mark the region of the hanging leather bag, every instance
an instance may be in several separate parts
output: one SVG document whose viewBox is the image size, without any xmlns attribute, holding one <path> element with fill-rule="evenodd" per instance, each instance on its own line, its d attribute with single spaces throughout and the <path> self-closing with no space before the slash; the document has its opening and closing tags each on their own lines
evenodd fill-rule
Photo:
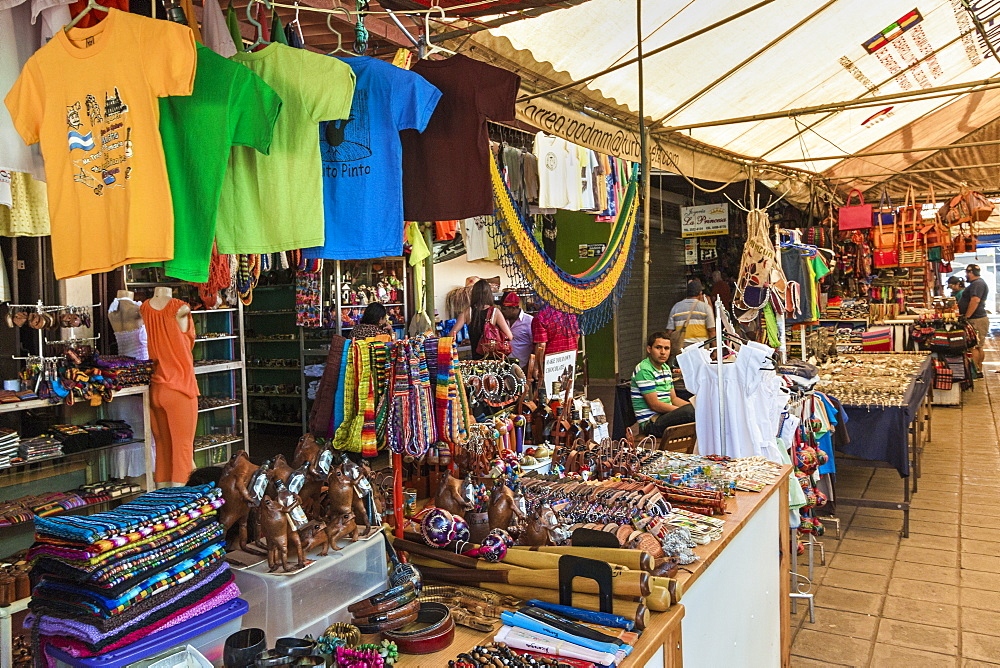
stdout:
<svg viewBox="0 0 1000 668">
<path fill-rule="evenodd" d="M 897 217 L 898 221 L 899 267 L 919 267 L 924 265 L 928 259 L 920 231 L 923 226 L 921 208 L 916 202 L 912 186 L 907 191 L 903 206 L 899 209 Z"/>
<path fill-rule="evenodd" d="M 873 220 L 875 225 L 892 225 L 895 219 L 896 211 L 886 189 L 883 187 L 880 198 L 880 206 L 874 211 Z"/>
<path fill-rule="evenodd" d="M 873 219 L 873 215 L 872 206 L 864 203 L 863 195 L 860 190 L 852 189 L 849 194 L 844 206 L 839 208 L 838 223 L 838 229 L 842 230 L 867 229 L 872 227 Z M 851 206 L 851 199 L 856 193 L 860 203 Z"/>
<path fill-rule="evenodd" d="M 891 226 L 878 225 L 874 227 L 873 238 L 874 246 L 872 255 L 874 268 L 879 269 L 884 268 L 897 267 L 899 263 L 899 258 L 897 242 L 898 236 L 896 229 L 895 218 Z M 887 226 L 891 228 L 889 231 L 886 230 Z"/>
<path fill-rule="evenodd" d="M 994 204 L 981 193 L 963 187 L 960 193 L 944 204 L 939 211 L 940 218 L 949 226 L 973 222 L 981 222 L 987 220 L 994 210 Z"/>
<path fill-rule="evenodd" d="M 510 355 L 512 351 L 511 342 L 496 325 L 492 323 L 495 307 L 490 307 L 485 317 L 485 321 L 482 334 L 477 346 L 477 353 L 486 357 L 506 357 Z"/>
</svg>

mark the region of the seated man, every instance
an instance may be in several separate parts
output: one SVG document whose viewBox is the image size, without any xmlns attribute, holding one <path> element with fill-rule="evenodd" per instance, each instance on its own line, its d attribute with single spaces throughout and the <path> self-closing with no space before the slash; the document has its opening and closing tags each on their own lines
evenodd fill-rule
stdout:
<svg viewBox="0 0 1000 668">
<path fill-rule="evenodd" d="M 671 352 L 671 344 L 668 333 L 661 331 L 651 333 L 647 340 L 647 357 L 637 365 L 631 380 L 631 401 L 642 434 L 660 438 L 668 427 L 695 421 L 695 411 L 690 403 L 678 397 L 674 389 L 671 370 L 667 363 Z"/>
</svg>

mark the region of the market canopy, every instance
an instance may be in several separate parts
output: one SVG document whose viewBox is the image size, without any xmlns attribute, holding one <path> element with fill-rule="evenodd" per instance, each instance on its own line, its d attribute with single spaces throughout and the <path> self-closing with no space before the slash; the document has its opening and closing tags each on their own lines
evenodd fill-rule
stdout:
<svg viewBox="0 0 1000 668">
<path fill-rule="evenodd" d="M 981 86 L 979 94 L 967 95 L 971 83 L 995 78 L 1000 71 L 992 46 L 983 39 L 974 19 L 982 21 L 984 35 L 1000 31 L 990 19 L 1000 11 L 996 3 L 981 1 L 941 0 L 916 3 L 912 0 L 830 0 L 809 3 L 798 0 L 656 0 L 646 0 L 642 5 L 643 47 L 646 54 L 674 42 L 681 42 L 645 59 L 644 115 L 663 140 L 678 141 L 678 135 L 736 156 L 783 164 L 837 178 L 837 186 L 850 186 L 854 175 L 883 174 L 858 181 L 866 187 L 931 156 L 932 152 L 848 159 L 838 157 L 884 146 L 899 148 L 950 145 L 1000 117 L 993 81 Z M 637 56 L 635 0 L 591 0 L 585 3 L 455 40 L 500 57 L 524 73 L 539 73 L 539 90 L 579 81 Z M 546 99 L 613 113 L 637 114 L 639 105 L 638 68 L 632 64 L 550 95 Z M 902 93 L 912 97 L 789 117 L 787 111 Z M 759 115 L 773 116 L 748 122 L 691 127 L 704 122 Z"/>
</svg>

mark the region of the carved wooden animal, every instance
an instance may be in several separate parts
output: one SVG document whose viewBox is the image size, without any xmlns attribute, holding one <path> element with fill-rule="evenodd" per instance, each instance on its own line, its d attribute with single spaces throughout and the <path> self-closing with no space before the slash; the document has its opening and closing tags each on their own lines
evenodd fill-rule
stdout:
<svg viewBox="0 0 1000 668">
<path fill-rule="evenodd" d="M 326 538 L 321 555 L 325 556 L 331 546 L 335 551 L 340 549 L 336 544 L 337 540 L 350 532 L 350 527 L 353 527 L 352 543 L 358 536 L 358 529 L 353 510 L 354 502 L 357 495 L 354 484 L 345 472 L 342 467 L 338 466 L 332 470 L 327 480 L 327 490 L 324 507 L 325 534 Z"/>
<path fill-rule="evenodd" d="M 268 479 L 272 481 L 276 479 L 280 479 L 287 486 L 290 477 L 294 470 L 288 463 L 283 455 L 279 454 L 273 460 L 267 472 Z M 269 485 L 267 493 L 273 495 L 274 489 L 273 485 Z"/>
<path fill-rule="evenodd" d="M 352 505 L 352 510 L 359 526 L 364 524 L 365 528 L 364 536 L 372 532 L 372 520 L 369 515 L 365 501 L 366 492 L 365 488 L 371 489 L 371 484 L 365 474 L 366 469 L 370 473 L 372 469 L 360 465 L 352 461 L 343 453 L 340 468 L 353 485 L 355 493 Z"/>
<path fill-rule="evenodd" d="M 454 515 L 463 516 L 465 512 L 473 507 L 473 504 L 467 500 L 462 493 L 462 481 L 450 475 L 443 476 L 441 485 L 435 497 L 434 504 L 437 507 L 446 510 Z"/>
<path fill-rule="evenodd" d="M 291 515 L 292 511 L 301 506 L 301 499 L 297 494 L 285 489 L 279 489 L 275 499 L 286 516 L 287 533 L 289 548 L 294 548 L 298 562 L 298 568 L 304 568 L 306 564 L 302 541 L 300 531 L 295 528 L 295 523 L 292 519 Z M 302 529 L 308 527 L 307 523 Z"/>
<path fill-rule="evenodd" d="M 338 540 L 350 535 L 352 543 L 358 541 L 360 530 L 353 513 L 349 513 L 338 517 L 335 521 L 327 522 L 325 528 L 326 540 L 320 553 L 321 556 L 327 556 L 330 547 L 335 551 L 342 549 L 337 544 Z"/>
<path fill-rule="evenodd" d="M 292 530 L 286 518 L 287 509 L 281 507 L 280 503 L 265 494 L 258 510 L 259 522 L 267 543 L 269 572 L 277 570 L 279 566 L 286 572 L 293 570 L 287 562 L 289 537 L 294 534 L 298 550 L 301 554 L 301 543 L 296 532 Z M 304 560 L 299 563 L 300 568 L 305 565 Z"/>
<path fill-rule="evenodd" d="M 505 483 L 494 487 L 491 493 L 491 499 L 490 504 L 487 510 L 489 525 L 490 529 L 502 529 L 506 531 L 509 527 L 517 509 L 513 492 Z"/>
<path fill-rule="evenodd" d="M 302 507 L 307 516 L 311 519 L 316 519 L 320 518 L 322 514 L 321 501 L 322 490 L 327 478 L 312 468 L 304 469 L 305 477 L 305 482 L 299 492 L 299 495 L 302 501 Z M 300 466 L 299 471 L 304 470 Z"/>
<path fill-rule="evenodd" d="M 251 477 L 258 467 L 250 461 L 245 451 L 241 450 L 233 455 L 224 467 L 219 484 L 225 504 L 218 510 L 218 521 L 223 524 L 227 533 L 235 525 L 239 525 L 239 533 L 238 544 L 241 550 L 247 551 L 247 524 L 250 512 L 250 504 L 252 500 L 247 487 Z"/>
<path fill-rule="evenodd" d="M 300 467 L 304 463 L 309 463 L 311 467 L 317 467 L 320 453 L 322 449 L 316 441 L 312 434 L 306 433 L 298 441 L 292 460 L 292 466 L 296 468 Z"/>
<path fill-rule="evenodd" d="M 558 527 L 559 523 L 554 511 L 550 506 L 544 504 L 536 510 L 535 516 L 529 518 L 525 527 L 519 538 L 521 545 L 538 546 L 554 545 L 553 533 Z"/>
<path fill-rule="evenodd" d="M 307 554 L 321 547 L 326 544 L 327 538 L 325 530 L 326 528 L 325 522 L 318 520 L 311 520 L 306 526 L 298 531 L 303 547 L 303 551 Z"/>
</svg>

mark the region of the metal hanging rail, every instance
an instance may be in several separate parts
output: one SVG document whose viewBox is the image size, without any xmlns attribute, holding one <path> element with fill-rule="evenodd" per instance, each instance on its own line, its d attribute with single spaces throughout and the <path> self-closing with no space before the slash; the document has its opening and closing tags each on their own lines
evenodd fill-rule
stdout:
<svg viewBox="0 0 1000 668">
<path fill-rule="evenodd" d="M 812 158 L 791 159 L 783 161 L 754 162 L 753 167 L 770 166 L 781 166 L 791 163 L 798 163 L 831 160 L 843 160 L 857 158 L 873 157 L 908 153 L 931 152 L 963 148 L 969 148 L 985 146 L 1000 145 L 1000 139 L 979 142 L 959 143 L 945 145 L 913 148 L 904 148 L 889 150 L 842 154 Z"/>
<path fill-rule="evenodd" d="M 1000 87 L 1000 78 L 992 78 L 970 82 L 936 87 L 913 91 L 908 91 L 866 98 L 824 104 L 752 115 L 683 125 L 665 127 L 654 132 L 655 135 L 687 130 L 794 117 L 796 116 L 813 114 L 831 110 L 842 110 L 875 106 L 885 102 L 920 97 L 916 101 L 989 90 Z"/>
</svg>

